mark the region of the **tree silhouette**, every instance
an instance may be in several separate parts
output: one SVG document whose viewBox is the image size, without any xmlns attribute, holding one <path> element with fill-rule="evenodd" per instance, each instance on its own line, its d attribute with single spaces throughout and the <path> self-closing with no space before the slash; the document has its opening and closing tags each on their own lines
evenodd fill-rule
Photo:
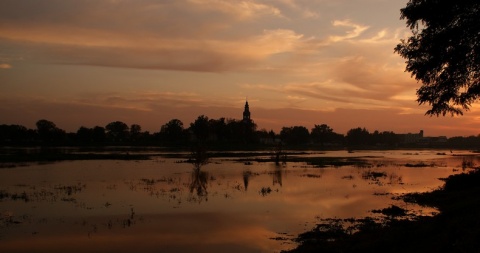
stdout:
<svg viewBox="0 0 480 253">
<path fill-rule="evenodd" d="M 92 139 L 93 137 L 94 142 L 99 143 L 101 143 L 105 141 L 106 139 L 106 133 L 105 128 L 99 126 L 95 126 L 93 129 L 93 134 Z"/>
<path fill-rule="evenodd" d="M 56 128 L 56 126 L 53 122 L 43 119 L 42 120 L 38 120 L 36 123 L 37 131 L 39 135 L 40 138 L 44 140 L 49 140 L 51 137 Z"/>
<path fill-rule="evenodd" d="M 76 133 L 76 138 L 78 142 L 84 144 L 88 144 L 93 142 L 93 129 L 91 129 L 83 126 L 79 128 Z"/>
<path fill-rule="evenodd" d="M 399 143 L 400 139 L 396 134 L 392 132 L 384 131 L 385 132 L 374 131 L 373 135 L 372 133 L 371 136 L 372 142 L 375 144 L 379 144 L 391 146 L 395 146 L 395 144 Z"/>
<path fill-rule="evenodd" d="M 209 127 L 209 120 L 207 116 L 203 115 L 200 115 L 194 122 L 190 124 L 190 128 L 194 134 L 197 139 L 197 140 L 202 142 L 206 141 L 209 135 L 210 130 Z"/>
<path fill-rule="evenodd" d="M 325 143 L 333 141 L 335 137 L 335 133 L 334 133 L 332 128 L 325 124 L 320 124 L 322 125 L 315 125 L 313 129 L 312 127 L 311 134 L 312 140 L 315 142 L 320 143 L 323 145 Z"/>
<path fill-rule="evenodd" d="M 292 127 L 283 127 L 280 133 L 281 139 L 287 143 L 288 144 L 296 145 L 301 144 L 305 144 L 309 142 L 310 136 L 309 132 L 307 128 L 303 126 L 296 126 Z"/>
<path fill-rule="evenodd" d="M 0 143 L 9 144 L 14 144 L 27 143 L 31 141 L 35 138 L 36 134 L 34 131 L 23 126 L 19 125 L 0 125 Z"/>
<path fill-rule="evenodd" d="M 183 141 L 185 137 L 183 125 L 182 121 L 178 119 L 172 119 L 161 127 L 160 134 L 162 139 L 171 142 L 176 142 Z"/>
<path fill-rule="evenodd" d="M 123 122 L 119 121 L 115 121 L 108 124 L 105 128 L 107 132 L 107 137 L 112 141 L 117 142 L 121 142 L 126 140 L 128 136 L 129 132 L 129 129 L 128 125 Z"/>
<path fill-rule="evenodd" d="M 358 127 L 359 128 L 350 129 L 347 133 L 346 137 L 348 145 L 353 146 L 369 145 L 371 144 L 371 140 L 369 131 L 367 129 Z"/>
<path fill-rule="evenodd" d="M 245 143 L 256 143 L 257 141 L 257 139 L 255 133 L 257 126 L 254 122 L 253 120 L 241 120 L 243 121 L 239 121 L 241 128 L 241 132 L 242 142 Z"/>
<path fill-rule="evenodd" d="M 82 126 L 77 131 L 74 138 L 77 142 L 79 144 L 93 144 L 98 145 L 103 143 L 106 139 L 106 135 L 104 127 L 96 126 L 93 128 L 89 128 Z"/>
<path fill-rule="evenodd" d="M 406 20 L 407 25 L 413 33 L 407 40 L 403 40 L 396 46 L 395 51 L 407 60 L 406 71 L 411 72 L 417 81 L 421 81 L 422 85 L 417 91 L 417 101 L 421 104 L 428 104 L 432 107 L 425 114 L 432 115 L 448 114 L 455 115 L 463 114 L 463 110 L 468 110 L 472 103 L 480 97 L 480 1 L 474 0 L 449 1 L 429 0 L 410 0 L 405 8 L 401 9 L 401 18 Z"/>
<path fill-rule="evenodd" d="M 67 133 L 52 122 L 44 119 L 37 121 L 37 129 L 31 129 L 18 125 L 0 125 L 0 145 L 22 146 L 27 145 L 93 145 L 97 146 L 108 145 L 164 145 L 179 148 L 188 148 L 197 147 L 205 150 L 209 147 L 216 149 L 274 148 L 279 143 L 273 157 L 278 164 L 284 155 L 282 143 L 299 147 L 316 143 L 327 144 L 326 146 L 338 148 L 348 144 L 346 147 L 359 148 L 370 148 L 374 145 L 381 147 L 412 147 L 417 145 L 435 147 L 446 147 L 447 143 L 444 138 L 424 137 L 420 143 L 415 134 L 398 134 L 386 131 L 369 133 L 365 128 L 356 128 L 349 130 L 346 136 L 334 132 L 332 128 L 325 124 L 315 125 L 311 132 L 304 126 L 284 127 L 278 136 L 273 130 L 268 131 L 264 129 L 257 131 L 253 121 L 246 122 L 242 120 L 220 118 L 217 120 L 201 115 L 191 124 L 189 129 L 184 129 L 182 121 L 174 118 L 162 126 L 160 132 L 151 135 L 147 130 L 143 132 L 140 125 L 134 124 L 129 128 L 126 124 L 120 121 L 111 122 L 104 128 L 97 125 L 93 128 L 81 127 L 75 132 Z M 448 138 L 448 147 L 452 148 L 457 147 L 478 149 L 480 136 Z M 195 134 L 195 138 L 188 138 L 190 133 Z M 197 157 L 194 161 L 203 161 Z M 196 154 L 202 154 L 198 149 Z M 280 143 L 278 137 L 283 141 Z M 414 143 L 410 140 L 414 138 Z"/>
<path fill-rule="evenodd" d="M 223 118 L 217 119 L 219 120 L 211 119 L 209 121 L 209 125 L 211 130 L 214 134 L 216 138 L 217 141 L 224 141 L 226 140 L 228 135 L 228 131 L 227 124 L 225 118 L 221 117 Z"/>
<path fill-rule="evenodd" d="M 133 143 L 134 142 L 138 141 L 141 137 L 142 133 L 141 130 L 141 126 L 137 124 L 132 124 L 130 127 L 130 139 Z"/>
<path fill-rule="evenodd" d="M 57 143 L 63 140 L 64 139 L 66 134 L 64 130 L 57 128 L 55 124 L 53 122 L 43 119 L 36 122 L 37 132 L 40 139 L 44 144 L 48 144 Z"/>
</svg>

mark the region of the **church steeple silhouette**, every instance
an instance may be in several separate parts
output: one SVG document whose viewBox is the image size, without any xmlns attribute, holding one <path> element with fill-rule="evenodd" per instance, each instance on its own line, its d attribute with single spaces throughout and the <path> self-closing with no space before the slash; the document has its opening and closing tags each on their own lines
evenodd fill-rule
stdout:
<svg viewBox="0 0 480 253">
<path fill-rule="evenodd" d="M 243 114 L 243 121 L 246 122 L 251 122 L 249 107 L 248 100 L 246 100 L 246 101 Z"/>
</svg>

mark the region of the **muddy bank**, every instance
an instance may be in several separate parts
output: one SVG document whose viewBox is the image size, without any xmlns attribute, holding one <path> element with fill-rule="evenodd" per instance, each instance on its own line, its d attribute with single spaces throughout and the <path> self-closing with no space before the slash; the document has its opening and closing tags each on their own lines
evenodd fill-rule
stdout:
<svg viewBox="0 0 480 253">
<path fill-rule="evenodd" d="M 313 252 L 477 252 L 480 247 L 480 243 L 478 239 L 480 235 L 480 171 L 478 167 L 470 172 L 451 176 L 445 179 L 445 184 L 440 189 L 425 193 L 413 193 L 402 196 L 404 201 L 438 208 L 439 213 L 432 217 L 420 216 L 404 218 L 403 212 L 396 207 L 387 208 L 379 211 L 384 211 L 385 219 L 375 220 L 370 218 L 354 220 L 329 220 L 317 225 L 314 229 L 300 235 L 296 240 L 300 244 L 297 248 L 286 252 L 294 253 Z"/>
</svg>

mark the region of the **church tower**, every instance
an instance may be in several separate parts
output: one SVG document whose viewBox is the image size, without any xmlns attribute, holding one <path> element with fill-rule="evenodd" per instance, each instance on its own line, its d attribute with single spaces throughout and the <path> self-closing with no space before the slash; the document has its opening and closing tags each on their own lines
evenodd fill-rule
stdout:
<svg viewBox="0 0 480 253">
<path fill-rule="evenodd" d="M 243 115 L 243 121 L 246 122 L 251 122 L 249 107 L 248 101 L 246 101 L 244 110 Z"/>
</svg>

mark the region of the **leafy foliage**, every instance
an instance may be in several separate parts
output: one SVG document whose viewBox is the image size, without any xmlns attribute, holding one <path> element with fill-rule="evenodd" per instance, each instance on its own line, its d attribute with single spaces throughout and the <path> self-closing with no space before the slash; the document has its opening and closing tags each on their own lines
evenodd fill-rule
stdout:
<svg viewBox="0 0 480 253">
<path fill-rule="evenodd" d="M 406 20 L 407 26 L 412 30 L 412 35 L 407 40 L 403 40 L 396 46 L 395 51 L 407 60 L 406 71 L 411 72 L 417 81 L 422 82 L 422 86 L 417 90 L 417 101 L 421 104 L 428 104 L 432 107 L 425 113 L 429 115 L 462 115 L 464 110 L 468 110 L 473 102 L 479 98 L 480 94 L 480 2 L 476 0 L 449 1 L 445 0 L 410 0 L 405 8 L 401 9 L 401 18 Z"/>
</svg>

